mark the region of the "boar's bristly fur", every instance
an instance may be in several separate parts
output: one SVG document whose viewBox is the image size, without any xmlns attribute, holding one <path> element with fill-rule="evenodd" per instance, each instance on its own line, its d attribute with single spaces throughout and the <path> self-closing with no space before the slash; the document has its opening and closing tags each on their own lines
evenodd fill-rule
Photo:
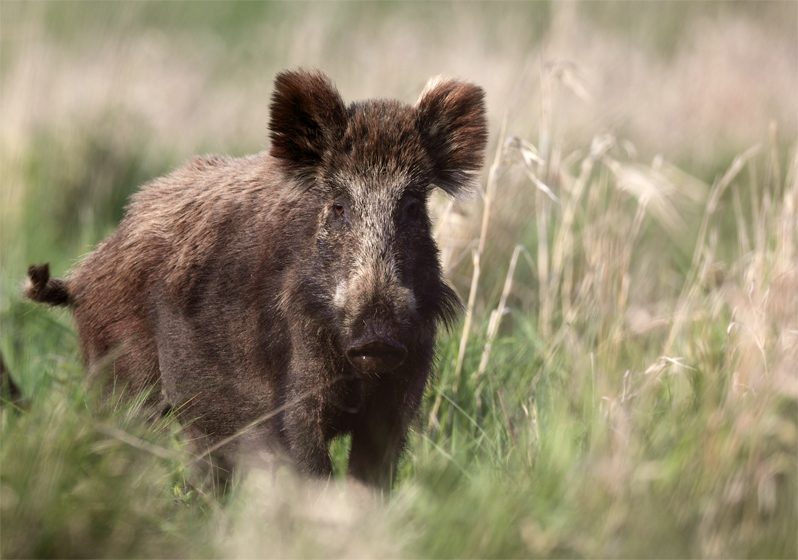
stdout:
<svg viewBox="0 0 798 560">
<path fill-rule="evenodd" d="M 319 71 L 295 71 L 278 74 L 271 105 L 270 151 L 243 158 L 199 157 L 171 174 L 145 185 L 132 199 L 119 229 L 96 248 L 65 280 L 51 279 L 47 267 L 31 267 L 26 295 L 33 300 L 72 306 L 89 371 L 103 369 L 116 386 L 154 390 L 181 418 L 190 437 L 202 448 L 223 443 L 214 453 L 217 462 L 228 466 L 263 452 L 272 457 L 285 457 L 303 473 L 330 476 L 329 442 L 338 435 L 352 434 L 348 475 L 368 484 L 389 490 L 411 421 L 417 411 L 432 368 L 437 327 L 453 322 L 462 305 L 443 278 L 427 208 L 430 192 L 437 186 L 454 197 L 472 188 L 482 162 L 487 136 L 482 89 L 453 79 L 432 79 L 414 107 L 390 100 L 372 100 L 345 105 L 333 83 Z M 263 416 L 269 417 L 233 438 L 243 428 Z"/>
</svg>

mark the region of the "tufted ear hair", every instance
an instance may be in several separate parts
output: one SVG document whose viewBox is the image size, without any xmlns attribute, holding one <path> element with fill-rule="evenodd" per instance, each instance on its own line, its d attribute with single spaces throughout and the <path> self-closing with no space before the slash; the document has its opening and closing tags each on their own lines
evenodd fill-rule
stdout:
<svg viewBox="0 0 798 560">
<path fill-rule="evenodd" d="M 271 141 L 270 154 L 280 161 L 285 172 L 300 180 L 311 180 L 325 152 L 332 147 L 343 134 L 346 126 L 346 108 L 338 91 L 330 79 L 320 71 L 312 70 L 283 71 L 275 77 L 275 88 L 270 106 L 271 116 L 269 125 Z"/>
<path fill-rule="evenodd" d="M 484 100 L 484 91 L 478 86 L 449 78 L 438 77 L 430 80 L 416 103 L 417 126 L 433 164 L 434 174 L 434 184 L 453 196 L 468 193 L 473 187 L 477 177 L 476 172 L 482 167 L 488 136 Z"/>
</svg>

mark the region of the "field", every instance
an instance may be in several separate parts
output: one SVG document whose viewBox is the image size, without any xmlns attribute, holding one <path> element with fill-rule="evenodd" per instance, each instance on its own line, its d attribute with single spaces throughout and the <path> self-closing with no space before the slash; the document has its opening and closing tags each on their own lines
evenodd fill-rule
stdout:
<svg viewBox="0 0 798 560">
<path fill-rule="evenodd" d="M 0 557 L 20 557 L 669 557 L 798 557 L 798 59 L 798 2 L 307 2 L 0 2 L 0 351 L 22 397 L 15 400 L 3 386 L 0 433 Z M 24 302 L 19 291 L 29 263 L 50 262 L 54 275 L 63 275 L 120 221 L 129 194 L 197 153 L 248 154 L 267 147 L 268 102 L 275 72 L 296 66 L 319 67 L 333 77 L 346 100 L 391 96 L 412 104 L 430 76 L 444 73 L 473 81 L 487 90 L 491 137 L 479 197 L 460 203 L 434 199 L 437 235 L 448 276 L 469 308 L 461 323 L 440 337 L 438 365 L 390 499 L 374 499 L 338 476 L 325 484 L 254 472 L 221 498 L 202 490 L 189 466 L 192 459 L 175 420 L 146 421 L 139 402 L 103 401 L 86 383 L 70 314 Z M 337 472 L 344 472 L 347 440 L 332 445 Z"/>
</svg>

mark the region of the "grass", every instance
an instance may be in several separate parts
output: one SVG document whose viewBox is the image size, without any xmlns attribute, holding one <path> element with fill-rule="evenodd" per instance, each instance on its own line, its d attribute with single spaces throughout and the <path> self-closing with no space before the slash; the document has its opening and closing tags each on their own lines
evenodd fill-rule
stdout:
<svg viewBox="0 0 798 560">
<path fill-rule="evenodd" d="M 680 292 L 656 305 L 671 309 L 669 314 L 640 322 L 633 317 L 635 283 L 646 276 L 632 265 L 644 222 L 657 220 L 638 198 L 636 212 L 620 212 L 634 189 L 622 185 L 627 176 L 610 150 L 588 154 L 570 179 L 563 169 L 559 206 L 544 203 L 536 219 L 548 225 L 545 240 L 538 239 L 535 271 L 547 270 L 537 316 L 512 317 L 516 323 L 499 342 L 482 377 L 479 365 L 485 342 L 479 335 L 466 337 L 464 381 L 457 376 L 457 366 L 446 368 L 431 397 L 441 406 L 421 436 L 423 453 L 450 458 L 449 473 L 459 481 L 449 492 L 457 497 L 449 507 L 475 515 L 464 532 L 480 543 L 465 538 L 452 553 L 449 532 L 430 531 L 429 535 L 448 535 L 441 543 L 425 543 L 432 556 L 734 556 L 781 557 L 795 554 L 796 491 L 796 396 L 793 364 L 798 350 L 796 335 L 796 197 L 795 158 L 783 184 L 774 180 L 786 174 L 772 167 L 751 191 L 751 214 L 731 204 L 741 226 L 736 245 L 747 249 L 725 264 L 716 259 L 720 202 L 754 158 L 777 162 L 776 154 L 745 153 L 711 186 L 692 259 Z M 492 495 L 509 519 L 496 536 L 479 523 Z M 746 244 L 744 223 L 756 228 L 762 253 Z M 644 174 L 638 179 L 652 188 L 660 170 L 635 168 Z M 596 164 L 611 171 L 593 175 Z"/>
<path fill-rule="evenodd" d="M 655 15 L 666 23 L 643 48 L 645 78 L 667 84 L 657 96 L 614 94 L 574 64 L 528 64 L 529 48 L 587 63 L 594 57 L 566 23 L 597 16 L 587 31 L 605 58 L 616 61 L 635 10 L 618 15 L 619 3 L 596 16 L 597 4 L 565 9 L 546 4 L 533 23 L 545 36 L 522 40 L 520 23 L 533 7 L 442 7 L 454 29 L 442 29 L 434 6 L 422 23 L 398 4 L 369 6 L 366 32 L 347 30 L 348 9 L 313 5 L 305 19 L 286 5 L 204 7 L 170 28 L 175 8 L 118 4 L 83 13 L 63 5 L 3 3 L 2 125 L 0 236 L 0 351 L 25 400 L 12 403 L 5 394 L 0 419 L 0 557 L 734 557 L 795 558 L 798 514 L 798 183 L 795 138 L 794 89 L 784 90 L 775 35 L 759 63 L 774 73 L 767 92 L 754 82 L 739 95 L 766 100 L 776 117 L 717 111 L 725 84 L 736 87 L 738 76 L 713 55 L 718 48 L 681 50 L 680 44 L 722 46 L 728 37 L 762 37 L 757 23 L 738 24 L 740 6 L 660 4 Z M 431 383 L 390 501 L 376 502 L 340 478 L 318 486 L 281 473 L 273 480 L 259 472 L 239 481 L 224 499 L 200 491 L 176 421 L 143 419 L 140 402 L 102 401 L 85 383 L 70 315 L 22 302 L 18 287 L 28 263 L 49 260 L 58 275 L 116 226 L 126 197 L 148 178 L 164 173 L 197 149 L 247 153 L 263 146 L 268 71 L 248 79 L 248 68 L 232 66 L 214 41 L 192 42 L 192 30 L 205 32 L 216 13 L 226 47 L 248 62 L 266 38 L 239 39 L 263 17 L 277 42 L 287 43 L 299 29 L 319 32 L 318 41 L 280 47 L 266 66 L 321 65 L 340 80 L 346 96 L 414 96 L 416 73 L 464 72 L 489 90 L 493 138 L 480 199 L 439 213 L 438 236 L 448 273 L 469 307 L 469 317 L 439 340 L 439 373 Z M 357 54 L 358 71 L 318 54 L 345 36 L 337 51 L 401 39 L 388 29 L 405 29 L 424 55 L 414 65 L 399 57 L 390 73 L 382 68 L 387 50 Z M 693 101 L 694 119 L 677 119 L 685 107 L 671 95 L 689 86 L 695 67 L 720 69 L 700 84 L 709 92 Z M 129 19 L 101 41 L 80 31 L 80 12 L 115 25 L 119 9 Z M 151 103 L 143 108 L 114 65 L 121 62 Z M 795 4 L 773 4 L 761 21 L 782 20 Z M 621 105 L 630 107 L 614 127 L 595 119 Z M 333 445 L 336 471 L 344 471 L 347 440 Z M 485 32 L 500 56 L 491 59 L 475 46 Z M 485 16 L 506 25 L 503 38 L 486 29 Z M 94 95 L 95 102 L 72 106 L 65 99 Z M 83 56 L 84 50 L 117 53 L 104 59 Z M 156 92 L 166 83 L 172 101 L 161 102 Z M 249 92 L 264 105 L 243 116 L 240 107 L 255 107 Z M 662 117 L 651 119 L 651 98 L 656 97 Z M 417 29 L 440 32 L 430 44 Z M 617 79 L 617 68 L 592 70 Z M 699 23 L 724 12 L 709 28 Z M 149 87 L 141 67 L 157 78 Z M 207 64 L 189 63 L 198 51 Z M 10 31 L 9 17 L 23 23 Z M 200 120 L 187 107 L 200 107 Z"/>
</svg>

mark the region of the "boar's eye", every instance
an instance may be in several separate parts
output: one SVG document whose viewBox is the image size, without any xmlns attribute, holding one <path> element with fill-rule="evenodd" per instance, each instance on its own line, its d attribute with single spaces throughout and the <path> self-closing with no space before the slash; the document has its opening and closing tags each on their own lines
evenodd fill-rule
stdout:
<svg viewBox="0 0 798 560">
<path fill-rule="evenodd" d="M 400 204 L 400 213 L 402 221 L 415 220 L 419 218 L 423 212 L 424 208 L 424 201 L 416 196 L 410 195 L 406 195 L 402 200 Z"/>
<path fill-rule="evenodd" d="M 342 196 L 333 201 L 331 208 L 332 210 L 330 218 L 333 222 L 344 223 L 349 223 L 349 207 L 346 200 Z"/>
</svg>

